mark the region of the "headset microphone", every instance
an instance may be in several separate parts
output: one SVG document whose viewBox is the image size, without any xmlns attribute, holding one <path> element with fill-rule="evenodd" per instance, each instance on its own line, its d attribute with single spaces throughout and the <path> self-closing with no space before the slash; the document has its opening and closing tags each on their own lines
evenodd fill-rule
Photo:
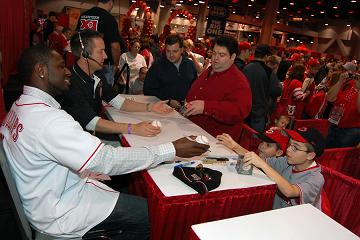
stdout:
<svg viewBox="0 0 360 240">
<path fill-rule="evenodd" d="M 81 34 L 82 33 L 78 32 L 80 45 L 82 50 L 81 54 L 85 59 L 89 59 L 93 61 L 99 65 L 99 66 L 103 67 L 103 64 L 102 64 L 93 58 L 92 58 L 87 50 L 85 50 L 85 47 L 82 39 Z"/>
<path fill-rule="evenodd" d="M 102 64 L 93 58 L 89 56 L 86 58 L 89 59 L 93 61 L 99 65 L 99 66 L 103 67 L 103 64 Z"/>
</svg>

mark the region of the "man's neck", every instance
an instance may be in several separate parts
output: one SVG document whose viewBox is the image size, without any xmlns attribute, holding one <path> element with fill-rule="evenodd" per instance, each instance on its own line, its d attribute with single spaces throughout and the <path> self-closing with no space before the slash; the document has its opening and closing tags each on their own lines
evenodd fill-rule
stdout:
<svg viewBox="0 0 360 240">
<path fill-rule="evenodd" d="M 98 7 L 107 11 L 108 12 L 109 12 L 108 5 L 103 3 L 99 2 L 97 6 Z"/>
<path fill-rule="evenodd" d="M 87 62 L 86 60 L 79 59 L 77 62 L 77 63 L 81 70 L 91 77 L 94 72 L 91 68 L 91 67 Z"/>
</svg>

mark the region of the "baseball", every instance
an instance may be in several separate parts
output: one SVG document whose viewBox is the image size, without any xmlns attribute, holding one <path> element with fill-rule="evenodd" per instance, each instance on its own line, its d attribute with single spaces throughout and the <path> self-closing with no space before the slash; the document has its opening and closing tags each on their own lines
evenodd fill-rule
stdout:
<svg viewBox="0 0 360 240">
<path fill-rule="evenodd" d="M 152 121 L 152 126 L 161 128 L 162 126 L 161 122 L 157 120 L 153 120 L 155 121 Z"/>
<path fill-rule="evenodd" d="M 197 136 L 195 140 L 197 142 L 203 144 L 209 145 L 209 141 L 207 137 L 202 135 L 198 136 Z"/>
</svg>

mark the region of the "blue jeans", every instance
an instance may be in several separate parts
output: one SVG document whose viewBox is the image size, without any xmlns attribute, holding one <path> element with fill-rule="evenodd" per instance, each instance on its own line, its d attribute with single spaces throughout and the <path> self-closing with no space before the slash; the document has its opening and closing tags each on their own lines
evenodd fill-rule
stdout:
<svg viewBox="0 0 360 240">
<path fill-rule="evenodd" d="M 335 125 L 331 124 L 329 128 L 328 133 L 327 139 L 326 148 L 334 148 L 349 147 L 356 146 L 360 141 L 360 128 L 341 128 Z"/>
<path fill-rule="evenodd" d="M 103 69 L 103 73 L 106 79 L 107 83 L 111 85 L 112 87 L 114 84 L 114 73 L 115 75 L 114 68 L 115 70 L 114 65 L 104 64 Z"/>
<path fill-rule="evenodd" d="M 123 193 L 120 193 L 118 200 L 112 212 L 105 220 L 94 227 L 90 230 L 109 230 L 118 229 L 123 231 L 119 236 L 111 236 L 111 239 L 126 240 L 138 240 L 149 239 L 149 228 L 148 211 L 146 199 L 136 196 Z"/>
</svg>

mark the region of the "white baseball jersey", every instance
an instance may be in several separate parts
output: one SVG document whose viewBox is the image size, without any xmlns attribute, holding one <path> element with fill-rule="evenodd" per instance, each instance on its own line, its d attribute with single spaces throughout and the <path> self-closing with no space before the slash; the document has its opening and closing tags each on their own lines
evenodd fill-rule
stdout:
<svg viewBox="0 0 360 240">
<path fill-rule="evenodd" d="M 4 138 L 3 144 L 27 217 L 34 228 L 59 237 L 74 237 L 81 236 L 108 217 L 115 206 L 119 193 L 95 180 L 79 178 L 79 174 L 92 160 L 103 146 L 99 139 L 82 130 L 81 126 L 68 114 L 60 109 L 60 105 L 51 96 L 36 88 L 25 86 L 24 93 L 13 105 L 2 125 L 0 131 Z"/>
</svg>

